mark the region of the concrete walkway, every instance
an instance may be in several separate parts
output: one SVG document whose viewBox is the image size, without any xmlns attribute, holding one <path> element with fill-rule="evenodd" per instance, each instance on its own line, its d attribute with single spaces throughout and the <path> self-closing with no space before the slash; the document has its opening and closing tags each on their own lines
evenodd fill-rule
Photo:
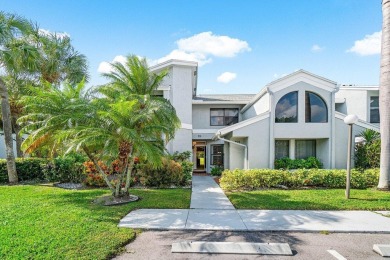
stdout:
<svg viewBox="0 0 390 260">
<path fill-rule="evenodd" d="M 142 209 L 133 211 L 123 218 L 119 223 L 119 227 L 170 230 L 215 230 L 238 231 L 300 231 L 317 232 L 321 231 L 348 232 L 371 232 L 390 233 L 390 218 L 378 213 L 366 211 L 320 211 L 298 210 L 236 210 L 220 188 L 210 176 L 193 176 L 193 185 L 190 209 Z"/>
</svg>

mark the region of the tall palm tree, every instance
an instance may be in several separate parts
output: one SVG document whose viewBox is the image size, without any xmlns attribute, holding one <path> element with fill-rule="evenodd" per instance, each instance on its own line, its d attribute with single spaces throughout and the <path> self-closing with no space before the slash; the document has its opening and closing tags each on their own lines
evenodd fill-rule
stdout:
<svg viewBox="0 0 390 260">
<path fill-rule="evenodd" d="M 33 46 L 19 40 L 20 36 L 30 33 L 33 28 L 32 24 L 24 18 L 16 15 L 0 12 L 0 69 L 7 72 L 13 72 L 26 69 L 29 70 L 35 66 L 34 59 L 36 56 L 36 52 Z M 9 180 L 9 183 L 18 183 L 18 178 L 15 163 L 15 158 L 13 148 L 11 111 L 10 106 L 7 86 L 0 75 L 0 85 L 1 109 L 5 142 L 6 150 L 7 168 Z"/>
<path fill-rule="evenodd" d="M 382 12 L 383 16 L 382 33 L 381 58 L 380 73 L 380 93 L 379 97 L 380 113 L 381 123 L 380 121 L 381 144 L 380 176 L 378 185 L 378 189 L 385 190 L 389 190 L 390 186 L 390 105 L 389 107 L 390 101 L 390 0 L 382 0 Z"/>
</svg>

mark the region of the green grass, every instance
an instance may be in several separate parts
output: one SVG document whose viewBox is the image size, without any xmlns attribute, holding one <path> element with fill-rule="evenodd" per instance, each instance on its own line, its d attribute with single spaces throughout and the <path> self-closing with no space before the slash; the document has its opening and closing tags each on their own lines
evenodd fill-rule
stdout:
<svg viewBox="0 0 390 260">
<path fill-rule="evenodd" d="M 290 209 L 311 210 L 390 210 L 390 192 L 378 191 L 374 189 L 358 190 L 351 190 L 351 195 L 349 200 L 345 200 L 345 190 L 339 189 L 322 189 L 320 190 L 268 190 L 241 192 L 235 192 L 227 193 L 227 195 L 235 207 L 239 209 L 281 209 L 286 210 Z"/>
<path fill-rule="evenodd" d="M 132 190 L 132 194 L 140 196 L 143 200 L 125 205 L 108 207 L 100 206 L 90 203 L 97 197 L 109 194 L 107 190 L 101 189 L 91 190 L 73 191 L 50 187 L 25 185 L 27 186 L 0 186 L 0 259 L 105 259 L 120 251 L 124 245 L 134 239 L 136 234 L 136 230 L 125 228 L 118 228 L 117 225 L 120 219 L 134 209 L 139 208 L 189 208 L 191 190 L 185 189 Z"/>
</svg>

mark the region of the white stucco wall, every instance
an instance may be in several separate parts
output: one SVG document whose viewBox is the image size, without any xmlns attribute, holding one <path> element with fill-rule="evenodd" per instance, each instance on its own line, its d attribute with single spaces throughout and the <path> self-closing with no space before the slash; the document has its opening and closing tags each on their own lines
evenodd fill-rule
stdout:
<svg viewBox="0 0 390 260">
<path fill-rule="evenodd" d="M 347 158 L 348 138 L 348 126 L 344 123 L 345 122 L 341 119 L 336 118 L 335 123 L 335 168 L 340 169 L 346 169 L 347 163 Z M 364 128 L 356 125 L 354 125 L 353 128 L 353 142 L 355 136 L 359 136 L 360 133 L 365 130 Z M 351 156 L 352 160 L 352 164 L 354 160 L 354 145 L 353 143 L 352 150 L 352 154 Z"/>
<path fill-rule="evenodd" d="M 244 120 L 255 116 L 263 113 L 269 111 L 270 106 L 269 99 L 269 95 L 270 94 L 266 93 L 249 108 L 242 114 L 242 119 Z"/>
<path fill-rule="evenodd" d="M 0 158 L 6 158 L 6 149 L 5 144 L 4 135 L 0 135 Z M 16 142 L 14 141 L 13 143 L 14 153 L 15 158 L 16 156 Z M 15 141 L 15 134 L 11 135 L 13 136 L 13 141 L 14 139 Z"/>
<path fill-rule="evenodd" d="M 230 152 L 229 159 L 230 159 L 229 164 L 229 169 L 233 170 L 236 169 L 243 169 L 244 167 L 244 159 L 245 151 L 244 147 L 230 143 L 229 146 L 229 154 Z M 246 140 L 243 138 L 233 138 L 230 140 L 234 141 L 239 142 L 243 144 L 246 144 Z"/>
<path fill-rule="evenodd" d="M 379 96 L 379 90 L 375 90 L 359 89 L 359 87 L 351 88 L 342 88 L 335 94 L 336 98 L 345 99 L 345 103 L 336 105 L 336 111 L 340 112 L 344 114 L 353 114 L 357 115 L 360 119 L 370 123 L 370 96 Z"/>
<path fill-rule="evenodd" d="M 233 134 L 234 137 L 247 137 L 246 142 L 247 140 L 248 150 L 249 168 L 269 168 L 269 146 L 270 140 L 269 142 L 270 135 L 269 120 L 270 119 L 266 118 L 250 125 L 234 131 Z"/>
</svg>

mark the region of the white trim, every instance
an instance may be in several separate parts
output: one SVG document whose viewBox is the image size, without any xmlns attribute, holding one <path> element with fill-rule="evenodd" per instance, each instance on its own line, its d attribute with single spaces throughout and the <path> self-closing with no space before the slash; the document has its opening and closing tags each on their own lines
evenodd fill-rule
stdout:
<svg viewBox="0 0 390 260">
<path fill-rule="evenodd" d="M 256 103 L 256 102 L 268 92 L 268 88 L 264 87 L 247 105 L 242 108 L 240 112 L 241 114 L 243 113 Z"/>
<path fill-rule="evenodd" d="M 289 86 L 291 86 L 300 82 L 304 82 L 314 86 L 325 90 L 330 92 L 337 88 L 337 87 L 336 83 L 331 83 L 327 81 L 325 81 L 321 78 L 308 74 L 303 71 L 302 72 L 295 74 L 291 74 L 291 76 L 286 76 L 283 81 L 279 81 L 268 85 L 272 92 L 276 92 L 281 90 Z"/>
<path fill-rule="evenodd" d="M 193 134 L 215 134 L 218 130 L 219 129 L 193 129 Z"/>
<path fill-rule="evenodd" d="M 256 116 L 240 122 L 236 124 L 220 129 L 217 131 L 216 135 L 222 136 L 226 135 L 226 134 L 241 128 L 252 124 L 267 118 L 270 116 L 270 112 L 266 112 Z"/>
<path fill-rule="evenodd" d="M 375 125 L 359 119 L 357 123 L 354 123 L 357 125 L 364 128 L 370 129 L 375 131 L 380 132 L 380 128 L 379 127 Z M 344 120 L 344 118 L 348 115 L 343 114 L 339 112 L 335 112 L 335 118 L 339 119 Z"/>
<path fill-rule="evenodd" d="M 346 102 L 346 99 L 344 98 L 335 98 L 335 104 L 342 104 Z"/>
<path fill-rule="evenodd" d="M 185 129 L 192 130 L 192 124 L 181 123 L 181 129 Z"/>
<path fill-rule="evenodd" d="M 198 63 L 193 61 L 188 61 L 182 60 L 172 59 L 155 65 L 150 67 L 149 66 L 150 71 L 155 71 L 167 67 L 175 65 L 179 66 L 183 66 L 198 67 Z"/>
<path fill-rule="evenodd" d="M 201 104 L 199 105 L 207 104 L 231 104 L 244 105 L 248 104 L 249 101 L 210 101 L 196 100 L 192 100 L 192 104 Z"/>
<path fill-rule="evenodd" d="M 171 89 L 171 85 L 166 86 L 160 85 L 157 89 L 157 90 L 168 91 Z"/>
<path fill-rule="evenodd" d="M 367 90 L 365 91 L 374 90 L 379 90 L 379 86 L 374 85 L 370 86 L 366 86 L 362 85 L 363 86 L 355 85 L 340 85 L 339 88 L 341 90 Z"/>
<path fill-rule="evenodd" d="M 289 78 L 300 74 L 305 74 L 311 77 L 317 78 L 318 80 L 327 82 L 331 84 L 331 85 L 335 85 L 337 84 L 336 82 L 326 78 L 320 76 L 307 71 L 302 69 L 296 71 L 285 76 L 280 78 L 273 81 L 266 85 L 268 86 L 275 85 L 280 82 L 284 81 Z"/>
</svg>

